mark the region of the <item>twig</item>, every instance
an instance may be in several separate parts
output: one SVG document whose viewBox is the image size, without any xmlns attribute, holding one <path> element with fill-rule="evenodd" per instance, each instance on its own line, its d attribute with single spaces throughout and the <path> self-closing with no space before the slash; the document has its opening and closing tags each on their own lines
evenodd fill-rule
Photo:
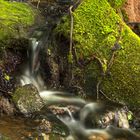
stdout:
<svg viewBox="0 0 140 140">
<path fill-rule="evenodd" d="M 119 14 L 121 19 L 122 19 L 123 22 L 125 22 L 123 16 L 121 9 L 119 9 L 121 8 L 117 9 L 118 14 Z"/>
<path fill-rule="evenodd" d="M 73 5 L 71 5 L 69 9 L 70 13 L 70 20 L 71 18 L 70 23 L 70 44 L 69 53 L 72 54 L 72 50 L 73 36 L 73 18 L 72 11 Z"/>
<path fill-rule="evenodd" d="M 98 102 L 99 100 L 99 87 L 102 81 L 102 79 L 100 79 L 97 84 L 96 89 L 96 95 L 97 97 L 96 98 Z"/>
<path fill-rule="evenodd" d="M 69 76 L 70 74 L 69 87 L 71 85 L 73 77 L 72 69 L 72 65 L 73 61 L 72 63 L 73 59 L 72 51 L 73 43 L 73 18 L 72 11 L 73 5 L 71 5 L 69 9 L 70 15 L 70 38 L 69 51 L 69 57 L 68 55 L 69 59 L 68 57 L 69 61 Z"/>
<path fill-rule="evenodd" d="M 98 91 L 107 99 L 111 101 L 113 101 L 101 90 Z"/>
<path fill-rule="evenodd" d="M 9 96 L 11 97 L 12 92 L 10 92 L 0 89 L 0 92 L 4 93 Z"/>
<path fill-rule="evenodd" d="M 83 1 L 84 0 L 77 0 L 76 3 L 73 4 L 73 6 L 72 10 L 74 11 Z"/>
<path fill-rule="evenodd" d="M 37 6 L 37 10 L 39 8 L 40 0 L 38 0 Z"/>
<path fill-rule="evenodd" d="M 119 34 L 119 36 L 118 36 L 114 45 L 112 48 L 112 53 L 111 57 L 107 66 L 106 74 L 109 72 L 111 67 L 112 67 L 114 60 L 115 54 L 118 49 L 120 49 L 119 46 L 120 48 L 119 43 L 120 39 L 121 40 L 122 26 L 123 25 L 120 25 Z"/>
<path fill-rule="evenodd" d="M 99 90 L 99 94 L 100 92 L 105 98 L 113 103 L 118 104 L 122 106 L 126 105 L 125 104 L 118 102 L 120 101 L 115 101 L 110 98 L 101 90 Z"/>
<path fill-rule="evenodd" d="M 115 55 L 115 51 L 113 51 L 109 62 L 107 66 L 106 74 L 107 73 L 109 72 L 111 67 L 112 67 L 114 60 Z"/>
</svg>

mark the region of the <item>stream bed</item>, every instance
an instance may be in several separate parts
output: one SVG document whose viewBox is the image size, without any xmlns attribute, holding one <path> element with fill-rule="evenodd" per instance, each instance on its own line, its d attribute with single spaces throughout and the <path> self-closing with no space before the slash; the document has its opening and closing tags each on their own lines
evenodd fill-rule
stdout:
<svg viewBox="0 0 140 140">
<path fill-rule="evenodd" d="M 64 138 L 63 139 L 60 135 L 54 134 L 47 134 L 40 132 L 42 131 L 37 130 L 37 123 L 31 120 L 32 119 L 27 119 L 16 117 L 10 117 L 4 116 L 0 118 L 0 140 L 63 140 Z"/>
</svg>

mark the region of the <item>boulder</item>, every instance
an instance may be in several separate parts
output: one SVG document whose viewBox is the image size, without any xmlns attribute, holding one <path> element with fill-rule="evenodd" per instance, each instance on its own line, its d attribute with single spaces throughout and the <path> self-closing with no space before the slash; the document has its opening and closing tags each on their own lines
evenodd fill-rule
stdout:
<svg viewBox="0 0 140 140">
<path fill-rule="evenodd" d="M 42 99 L 39 95 L 39 93 L 36 87 L 31 84 L 27 84 L 29 85 L 26 85 L 22 87 L 18 87 L 15 91 L 13 95 L 13 100 L 17 107 L 18 109 L 19 107 L 20 112 L 24 114 L 25 115 L 31 115 L 31 114 L 36 112 L 39 111 L 40 111 L 40 110 L 44 105 Z"/>
<path fill-rule="evenodd" d="M 1 0 L 0 3 L 0 10 L 1 8 L 0 17 L 0 52 L 2 52 L 2 53 L 8 48 L 12 48 L 17 49 L 26 48 L 28 45 L 28 40 L 29 32 L 31 32 L 31 28 L 32 26 L 37 24 L 35 18 L 39 15 L 38 12 L 26 3 L 16 2 Z M 38 18 L 38 22 L 40 18 Z"/>
<path fill-rule="evenodd" d="M 83 66 L 82 69 L 76 65 L 73 70 L 73 73 L 79 78 L 83 79 L 83 85 L 88 93 L 90 92 L 96 94 L 97 90 L 97 85 L 100 85 L 99 88 L 103 92 L 112 100 L 125 103 L 131 106 L 140 106 L 140 85 L 139 87 L 140 79 L 140 62 L 139 64 L 140 56 L 139 54 L 140 50 L 140 39 L 123 21 L 114 8 L 111 3 L 106 0 L 99 1 L 93 0 L 83 0 L 79 6 L 72 14 L 74 19 L 73 40 L 73 50 L 75 50 L 72 59 L 76 58 L 74 57 L 76 51 L 76 56 L 78 63 Z M 69 41 L 70 25 L 70 16 L 64 16 L 61 23 L 57 27 L 55 31 L 61 36 Z M 64 46 L 67 47 L 69 50 L 69 46 Z M 121 4 L 123 4 L 123 0 L 122 0 Z M 118 1 L 114 1 L 114 3 Z"/>
<path fill-rule="evenodd" d="M 0 3 L 1 10 L 0 15 L 0 27 L 1 25 L 0 32 L 0 40 L 5 39 L 3 38 L 14 37 L 20 37 L 25 35 L 25 29 L 34 23 L 35 12 L 33 10 L 29 5 L 25 3 L 13 2 L 1 0 Z"/>
</svg>

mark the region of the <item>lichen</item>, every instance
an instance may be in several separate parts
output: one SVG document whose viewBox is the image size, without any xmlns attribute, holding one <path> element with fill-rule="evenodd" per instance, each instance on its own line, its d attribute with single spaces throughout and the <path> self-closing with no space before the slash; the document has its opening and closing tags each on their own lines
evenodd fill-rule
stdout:
<svg viewBox="0 0 140 140">
<path fill-rule="evenodd" d="M 12 97 L 13 101 L 22 113 L 26 115 L 32 113 L 36 111 L 39 111 L 43 106 L 43 102 L 40 96 L 39 95 L 38 91 L 33 85 L 29 84 L 30 85 L 26 85 L 22 87 L 18 87 L 15 91 Z"/>
<path fill-rule="evenodd" d="M 111 98 L 111 99 L 121 101 L 127 103 L 131 105 L 140 105 L 140 85 L 139 87 L 140 79 L 140 62 L 139 64 L 140 56 L 139 54 L 140 50 L 140 38 L 136 34 L 132 32 L 130 28 L 125 25 L 125 24 L 119 16 L 115 11 L 114 7 L 111 7 L 107 0 L 98 1 L 96 0 L 84 0 L 78 8 L 73 12 L 74 20 L 74 28 L 73 35 L 74 47 L 76 50 L 78 58 L 84 60 L 88 59 L 92 56 L 96 56 L 101 62 L 105 70 L 110 62 L 110 57 L 111 59 L 113 47 L 116 42 L 118 38 L 120 38 L 119 42 L 120 48 L 115 49 L 113 64 L 108 72 L 110 76 L 106 75 L 103 79 L 102 88 L 103 92 Z M 99 69 L 98 65 L 94 66 L 96 62 L 93 61 L 86 69 L 85 83 L 90 83 L 94 81 L 93 86 L 95 89 L 98 79 L 101 75 L 99 72 L 96 72 L 96 68 Z M 66 15 L 63 19 L 62 23 L 60 23 L 56 29 L 58 34 L 63 34 L 67 38 L 69 38 L 70 26 L 70 17 Z M 88 90 L 92 84 L 86 84 Z M 123 3 L 123 0 L 119 1 Z M 119 2 L 118 0 L 113 2 Z"/>
</svg>

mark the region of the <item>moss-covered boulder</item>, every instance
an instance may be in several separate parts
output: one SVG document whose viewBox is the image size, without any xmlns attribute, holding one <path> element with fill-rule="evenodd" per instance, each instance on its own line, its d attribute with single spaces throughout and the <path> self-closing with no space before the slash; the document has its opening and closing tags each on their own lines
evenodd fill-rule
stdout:
<svg viewBox="0 0 140 140">
<path fill-rule="evenodd" d="M 20 111 L 21 112 L 25 115 L 30 115 L 35 112 L 40 111 L 40 110 L 44 105 L 44 104 L 41 97 L 40 97 L 37 89 L 31 84 L 27 85 L 26 85 L 22 87 L 18 87 L 15 91 L 13 95 L 13 100 L 17 107 Z"/>
<path fill-rule="evenodd" d="M 85 84 L 88 90 L 93 88 L 90 87 L 93 86 L 96 92 L 96 86 L 99 81 L 103 81 L 100 87 L 107 96 L 113 100 L 121 101 L 127 103 L 132 106 L 133 105 L 140 105 L 140 54 L 139 56 L 140 50 L 140 38 L 134 33 L 131 30 L 122 20 L 118 14 L 116 14 L 115 10 L 108 1 L 109 0 L 84 0 L 80 5 L 73 13 L 74 21 L 73 40 L 74 44 L 73 48 L 74 48 L 79 62 L 90 62 L 85 68 L 85 72 L 84 76 Z M 69 39 L 70 27 L 70 16 L 65 16 L 62 23 L 59 24 L 56 30 L 59 34 L 63 34 L 65 38 Z M 122 3 L 123 5 L 124 0 L 121 0 Z M 116 0 L 112 1 L 117 2 Z"/>
<path fill-rule="evenodd" d="M 37 13 L 33 8 L 26 3 L 17 2 L 13 2 L 2 0 L 0 0 L 0 49 L 1 51 L 11 44 L 8 42 L 12 42 L 12 39 L 8 39 L 11 38 L 21 38 L 26 37 L 27 33 L 27 27 L 28 27 L 34 24 L 35 16 Z"/>
<path fill-rule="evenodd" d="M 34 22 L 34 15 L 35 15 L 32 8 L 28 5 L 24 3 L 14 2 L 10 2 L 2 0 L 0 2 L 0 10 L 1 8 L 0 17 L 0 27 L 1 25 L 0 32 L 0 39 L 1 39 L 7 36 L 18 36 L 21 30 L 22 29 L 26 28 L 28 26 L 33 24 Z"/>
</svg>

